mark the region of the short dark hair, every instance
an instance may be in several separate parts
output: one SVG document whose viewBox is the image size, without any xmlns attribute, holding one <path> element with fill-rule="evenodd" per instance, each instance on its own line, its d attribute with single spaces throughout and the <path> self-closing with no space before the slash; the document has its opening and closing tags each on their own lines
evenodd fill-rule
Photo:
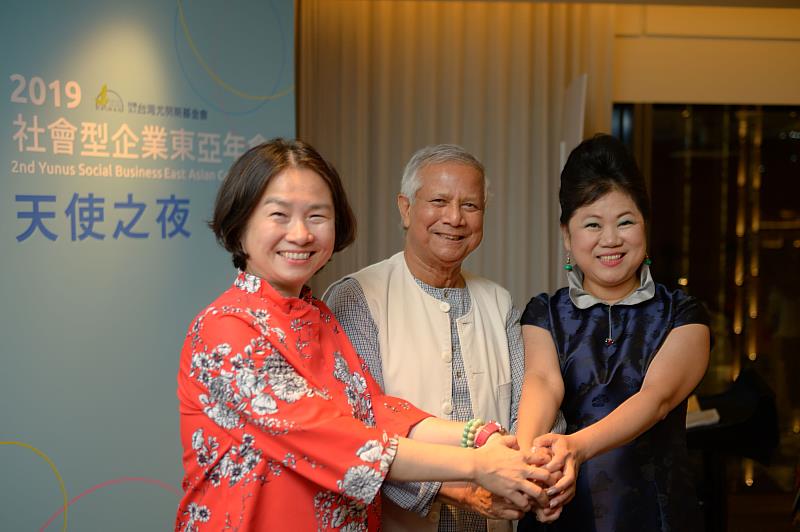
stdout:
<svg viewBox="0 0 800 532">
<path fill-rule="evenodd" d="M 608 134 L 599 134 L 582 142 L 571 152 L 561 174 L 561 184 L 559 194 L 561 210 L 560 223 L 565 226 L 578 208 L 592 203 L 613 190 L 618 190 L 630 196 L 646 221 L 650 217 L 650 203 L 644 179 L 633 156 L 620 140 Z"/>
<path fill-rule="evenodd" d="M 328 162 L 310 145 L 304 141 L 275 138 L 249 149 L 233 163 L 218 191 L 215 203 L 213 219 L 208 223 L 219 243 L 232 254 L 232 260 L 235 267 L 244 270 L 248 257 L 241 245 L 241 239 L 249 220 L 271 180 L 287 168 L 303 168 L 315 171 L 327 184 L 332 194 L 335 223 L 335 234 L 334 253 L 343 250 L 355 240 L 356 230 L 356 220 L 348 201 L 340 177 L 333 165 Z"/>
</svg>

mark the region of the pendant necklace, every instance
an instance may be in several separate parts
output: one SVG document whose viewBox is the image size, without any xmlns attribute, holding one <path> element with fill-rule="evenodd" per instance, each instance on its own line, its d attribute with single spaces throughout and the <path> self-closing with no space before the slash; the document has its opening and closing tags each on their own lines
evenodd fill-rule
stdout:
<svg viewBox="0 0 800 532">
<path fill-rule="evenodd" d="M 614 344 L 614 340 L 613 335 L 611 311 L 611 306 L 609 303 L 608 307 L 608 326 L 609 330 L 607 338 L 605 340 L 605 345 L 608 347 Z"/>
</svg>

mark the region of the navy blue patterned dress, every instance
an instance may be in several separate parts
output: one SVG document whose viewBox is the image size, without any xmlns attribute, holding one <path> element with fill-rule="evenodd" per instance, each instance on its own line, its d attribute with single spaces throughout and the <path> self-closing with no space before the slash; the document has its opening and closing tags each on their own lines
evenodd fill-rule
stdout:
<svg viewBox="0 0 800 532">
<path fill-rule="evenodd" d="M 559 289 L 552 297 L 542 293 L 530 301 L 522 317 L 521 324 L 541 327 L 551 332 L 557 350 L 565 388 L 562 409 L 568 424 L 567 433 L 573 433 L 602 419 L 640 389 L 648 367 L 672 328 L 692 323 L 709 324 L 708 312 L 698 301 L 680 291 L 670 291 L 662 285 L 653 283 L 647 274 L 650 290 L 644 301 L 629 298 L 611 306 L 598 302 L 577 307 L 566 288 Z M 686 400 L 658 423 L 631 443 L 597 456 L 580 466 L 575 499 L 564 507 L 561 517 L 545 530 L 592 532 L 597 531 L 690 531 L 702 529 L 702 520 L 696 499 L 688 463 L 685 430 Z M 539 526 L 529 515 L 520 526 L 520 530 L 537 530 Z"/>
</svg>

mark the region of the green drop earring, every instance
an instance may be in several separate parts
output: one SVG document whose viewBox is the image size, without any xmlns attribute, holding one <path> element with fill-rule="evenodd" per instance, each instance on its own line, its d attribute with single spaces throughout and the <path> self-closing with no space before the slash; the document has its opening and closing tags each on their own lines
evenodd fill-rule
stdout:
<svg viewBox="0 0 800 532">
<path fill-rule="evenodd" d="M 645 264 L 649 266 L 652 264 L 652 261 L 647 253 L 646 254 L 644 261 L 643 260 L 644 264 Z"/>
<path fill-rule="evenodd" d="M 563 267 L 565 271 L 572 271 L 573 269 L 573 267 L 571 263 L 571 259 L 569 254 L 567 254 L 566 261 L 566 262 Z"/>
</svg>

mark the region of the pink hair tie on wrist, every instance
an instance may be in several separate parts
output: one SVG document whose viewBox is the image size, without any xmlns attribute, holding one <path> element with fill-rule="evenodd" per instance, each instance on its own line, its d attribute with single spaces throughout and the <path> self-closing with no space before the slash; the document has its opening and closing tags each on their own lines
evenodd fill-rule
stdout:
<svg viewBox="0 0 800 532">
<path fill-rule="evenodd" d="M 506 432 L 500 424 L 495 421 L 488 421 L 481 429 L 476 436 L 474 442 L 474 448 L 479 448 L 483 446 L 493 434 L 498 432 L 501 434 L 505 434 Z"/>
</svg>

